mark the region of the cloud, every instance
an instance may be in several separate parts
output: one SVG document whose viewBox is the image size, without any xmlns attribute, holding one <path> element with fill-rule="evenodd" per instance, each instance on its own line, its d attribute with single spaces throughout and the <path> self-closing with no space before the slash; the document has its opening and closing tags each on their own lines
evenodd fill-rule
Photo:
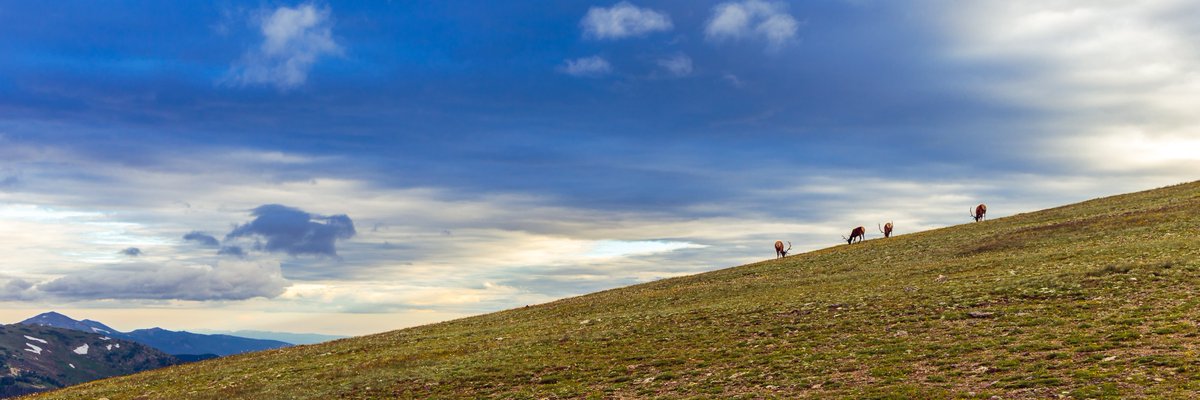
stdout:
<svg viewBox="0 0 1200 400">
<path fill-rule="evenodd" d="M 712 14 L 705 28 L 706 37 L 713 41 L 741 40 L 747 38 L 758 38 L 766 41 L 768 50 L 778 49 L 795 38 L 799 25 L 798 21 L 786 12 L 786 5 L 782 3 L 768 2 L 757 0 L 747 0 L 738 2 L 727 2 L 719 4 L 713 8 Z"/>
<path fill-rule="evenodd" d="M 584 37 L 595 39 L 618 39 L 636 36 L 642 36 L 653 32 L 670 30 L 673 26 L 669 17 L 663 13 L 635 6 L 628 2 L 622 1 L 609 8 L 591 7 L 580 23 L 584 33 Z"/>
<path fill-rule="evenodd" d="M 675 77 L 684 77 L 690 75 L 693 71 L 693 63 L 691 58 L 684 54 L 681 53 L 670 57 L 657 60 L 658 65 L 671 75 Z"/>
<path fill-rule="evenodd" d="M 215 247 L 219 246 L 219 241 L 214 237 L 205 233 L 197 231 L 193 231 L 189 233 L 184 235 L 183 238 L 186 241 L 191 241 L 196 242 L 204 246 L 209 247 Z"/>
<path fill-rule="evenodd" d="M 34 294 L 32 290 L 34 284 L 24 279 L 7 277 L 0 275 L 0 301 L 25 300 L 30 300 L 34 298 Z"/>
<path fill-rule="evenodd" d="M 1199 142 L 1200 118 L 1194 110 L 1200 107 L 1200 76 L 1195 73 L 1200 64 L 1200 54 L 1194 49 L 1199 28 L 1195 16 L 1200 15 L 1200 3 L 1176 1 L 1113 2 L 1068 1 L 1048 2 L 977 1 L 956 3 L 934 18 L 950 42 L 943 56 L 956 64 L 1005 73 L 980 74 L 968 81 L 974 94 L 1038 113 L 1039 121 L 1024 129 L 1030 154 L 1070 170 L 1107 173 L 1175 176 L 1193 180 L 1200 168 Z"/>
<path fill-rule="evenodd" d="M 321 216 L 308 213 L 296 208 L 275 204 L 269 204 L 256 207 L 251 214 L 257 218 L 250 222 L 237 227 L 226 236 L 226 240 L 241 238 L 266 239 L 266 244 L 256 243 L 256 248 L 270 252 L 282 252 L 292 255 L 306 255 L 337 256 L 335 244 L 337 240 L 344 240 L 353 237 L 356 233 L 352 220 L 346 215 Z"/>
<path fill-rule="evenodd" d="M 283 293 L 290 284 L 284 279 L 278 263 L 261 263 L 227 260 L 211 265 L 161 265 L 139 264 L 112 265 L 74 273 L 37 285 L 34 289 L 42 294 L 61 298 L 81 300 L 120 299 L 178 300 L 206 301 L 211 300 L 242 300 L 258 297 L 274 298 Z"/>
<path fill-rule="evenodd" d="M 332 37 L 330 9 L 319 9 L 311 4 L 304 4 L 294 8 L 281 6 L 261 20 L 260 29 L 263 41 L 259 46 L 246 52 L 240 60 L 233 65 L 227 78 L 228 82 L 243 85 L 268 84 L 273 85 L 282 90 L 291 89 L 304 84 L 312 67 L 321 56 L 342 54 L 342 48 Z"/>
<path fill-rule="evenodd" d="M 130 247 L 120 251 L 119 253 L 126 256 L 135 257 L 143 255 L 143 251 L 138 248 L 134 247 Z"/>
<path fill-rule="evenodd" d="M 236 246 L 226 246 L 221 248 L 218 252 L 219 255 L 227 255 L 234 256 L 240 258 L 244 258 L 246 255 L 242 247 Z"/>
<path fill-rule="evenodd" d="M 741 88 L 745 87 L 745 83 L 737 76 L 731 73 L 725 73 L 722 77 L 722 79 L 731 85 L 737 88 Z"/>
<path fill-rule="evenodd" d="M 566 60 L 565 64 L 560 68 L 561 72 L 574 76 L 581 77 L 596 77 L 608 74 L 613 70 L 610 64 L 606 59 L 599 56 L 592 56 L 570 60 Z"/>
</svg>

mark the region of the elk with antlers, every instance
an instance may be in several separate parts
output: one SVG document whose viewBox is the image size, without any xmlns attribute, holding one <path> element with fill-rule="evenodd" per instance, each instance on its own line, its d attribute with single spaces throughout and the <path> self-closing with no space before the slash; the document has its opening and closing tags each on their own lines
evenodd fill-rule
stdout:
<svg viewBox="0 0 1200 400">
<path fill-rule="evenodd" d="M 984 204 L 980 204 L 974 208 L 974 213 L 970 215 L 977 222 L 983 220 L 987 211 L 987 206 Z"/>
<path fill-rule="evenodd" d="M 847 241 L 848 244 L 852 244 L 857 237 L 860 243 L 865 237 L 865 228 L 861 226 L 853 229 L 849 238 L 843 237 L 843 239 Z"/>
<path fill-rule="evenodd" d="M 893 230 L 893 222 L 889 222 L 882 226 L 883 227 L 876 226 L 879 227 L 880 232 L 884 234 L 885 238 L 889 238 Z"/>
<path fill-rule="evenodd" d="M 782 241 L 776 241 L 774 245 L 777 254 L 777 258 L 786 257 L 787 253 L 791 250 L 792 245 L 789 240 L 787 249 L 784 249 Z"/>
</svg>

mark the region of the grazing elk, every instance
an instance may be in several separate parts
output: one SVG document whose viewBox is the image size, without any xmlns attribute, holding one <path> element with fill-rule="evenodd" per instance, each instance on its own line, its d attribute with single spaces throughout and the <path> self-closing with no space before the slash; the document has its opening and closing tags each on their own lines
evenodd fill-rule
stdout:
<svg viewBox="0 0 1200 400">
<path fill-rule="evenodd" d="M 987 206 L 984 204 L 980 204 L 976 206 L 973 214 L 971 215 L 977 223 L 978 222 L 984 219 L 987 211 Z"/>
<path fill-rule="evenodd" d="M 774 245 L 777 256 L 777 258 L 786 257 L 787 253 L 791 250 L 792 245 L 789 240 L 787 249 L 784 249 L 782 241 L 776 241 Z"/>
<path fill-rule="evenodd" d="M 848 244 L 852 244 L 857 237 L 860 243 L 865 237 L 865 228 L 861 226 L 853 229 L 849 238 L 843 237 L 843 239 L 847 241 Z"/>
<path fill-rule="evenodd" d="M 893 224 L 892 222 L 888 222 L 880 228 L 879 227 L 880 232 L 884 234 L 885 238 L 889 238 L 893 230 Z M 878 228 L 878 223 L 877 226 Z"/>
</svg>

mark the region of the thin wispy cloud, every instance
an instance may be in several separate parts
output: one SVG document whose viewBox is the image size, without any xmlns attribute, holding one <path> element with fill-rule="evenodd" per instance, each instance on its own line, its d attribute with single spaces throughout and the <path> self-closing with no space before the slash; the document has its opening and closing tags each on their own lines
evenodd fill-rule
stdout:
<svg viewBox="0 0 1200 400">
<path fill-rule="evenodd" d="M 580 23 L 584 37 L 594 39 L 617 39 L 642 36 L 655 32 L 667 31 L 673 29 L 673 24 L 668 15 L 662 12 L 636 6 L 628 2 L 623 1 L 608 8 L 598 7 L 591 7 Z"/>
<path fill-rule="evenodd" d="M 343 48 L 333 39 L 331 13 L 328 8 L 319 8 L 312 4 L 304 4 L 294 7 L 280 6 L 260 20 L 261 43 L 246 52 L 231 68 L 225 81 L 239 85 L 271 85 L 283 90 L 296 88 L 306 83 L 309 74 L 315 63 L 322 57 L 342 54 Z"/>
<path fill-rule="evenodd" d="M 669 75 L 675 77 L 685 77 L 691 75 L 693 71 L 693 62 L 691 58 L 685 54 L 680 53 L 675 55 L 657 60 L 657 64 Z"/>
<path fill-rule="evenodd" d="M 789 13 L 784 3 L 755 0 L 747 0 L 738 2 L 725 2 L 714 7 L 705 28 L 706 39 L 717 42 L 751 39 L 765 41 L 768 50 L 777 50 L 795 39 L 800 23 Z"/>
<path fill-rule="evenodd" d="M 575 59 L 569 59 L 558 69 L 563 73 L 573 76 L 580 77 L 598 77 L 609 74 L 612 70 L 611 64 L 604 58 L 600 56 L 592 56 Z"/>
</svg>

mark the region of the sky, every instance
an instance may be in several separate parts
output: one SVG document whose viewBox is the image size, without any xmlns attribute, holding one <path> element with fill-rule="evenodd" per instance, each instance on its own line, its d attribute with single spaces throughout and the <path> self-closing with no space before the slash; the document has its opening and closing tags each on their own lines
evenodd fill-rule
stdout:
<svg viewBox="0 0 1200 400">
<path fill-rule="evenodd" d="M 772 258 L 774 240 L 790 241 L 794 253 L 838 245 L 852 228 L 894 221 L 897 235 L 969 222 L 973 205 L 987 202 L 991 218 L 1198 179 L 1200 166 L 1200 3 L 1193 1 L 828 0 L 640 1 L 161 2 L 137 1 L 47 3 L 0 0 L 0 323 L 12 323 L 50 309 L 127 330 L 157 326 L 170 329 L 261 330 L 360 335 L 484 313 Z"/>
</svg>

